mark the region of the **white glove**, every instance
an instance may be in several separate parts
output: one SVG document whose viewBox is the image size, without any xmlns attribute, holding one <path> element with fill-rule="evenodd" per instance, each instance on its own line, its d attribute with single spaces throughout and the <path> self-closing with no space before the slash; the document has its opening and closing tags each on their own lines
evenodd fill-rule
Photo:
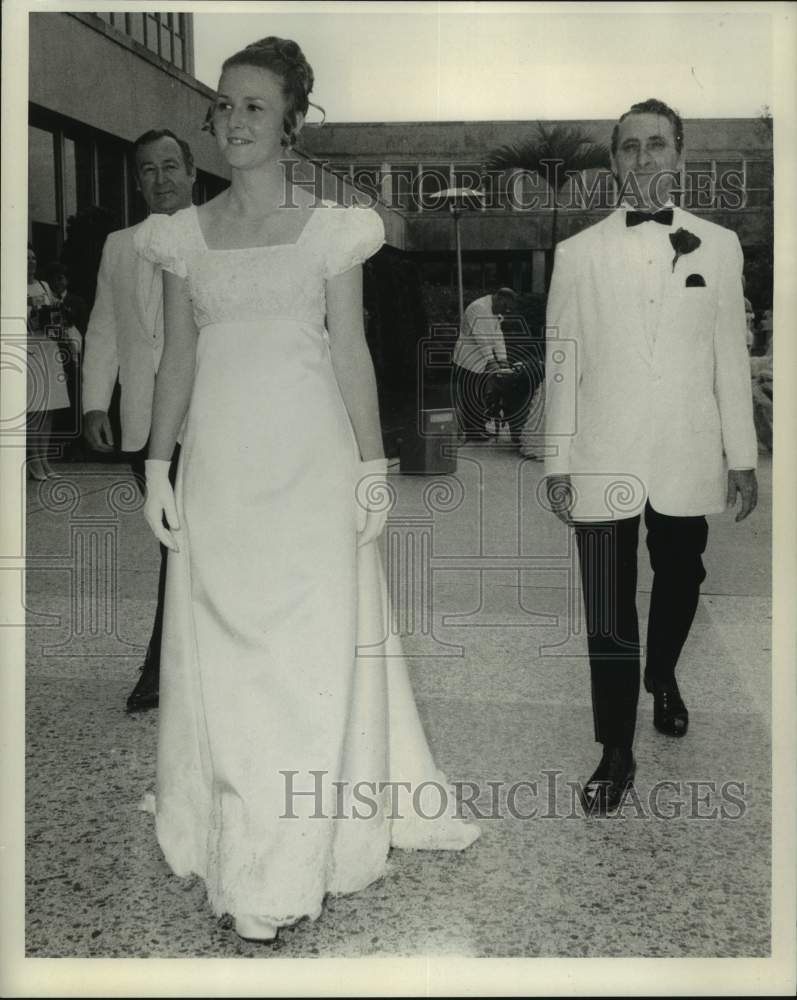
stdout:
<svg viewBox="0 0 797 1000">
<path fill-rule="evenodd" d="M 394 501 L 394 491 L 387 481 L 387 459 L 383 458 L 359 463 L 355 495 L 357 516 L 358 547 L 368 544 L 378 538 L 384 529 L 388 515 Z"/>
<path fill-rule="evenodd" d="M 151 529 L 161 544 L 174 551 L 179 551 L 179 547 L 171 532 L 179 530 L 179 522 L 174 494 L 169 478 L 170 461 L 154 460 L 145 460 L 146 496 L 144 506 L 144 516 Z M 166 529 L 163 524 L 164 514 L 167 523 L 170 530 Z"/>
</svg>

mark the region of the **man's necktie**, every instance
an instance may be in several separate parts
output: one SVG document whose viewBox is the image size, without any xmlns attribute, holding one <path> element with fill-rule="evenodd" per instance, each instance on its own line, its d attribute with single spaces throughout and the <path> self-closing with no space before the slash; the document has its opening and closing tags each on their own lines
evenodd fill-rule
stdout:
<svg viewBox="0 0 797 1000">
<path fill-rule="evenodd" d="M 671 226 L 673 219 L 673 212 L 672 208 L 658 210 L 652 213 L 650 212 L 631 210 L 626 211 L 626 227 L 632 227 L 648 221 L 654 221 L 663 225 Z"/>
</svg>

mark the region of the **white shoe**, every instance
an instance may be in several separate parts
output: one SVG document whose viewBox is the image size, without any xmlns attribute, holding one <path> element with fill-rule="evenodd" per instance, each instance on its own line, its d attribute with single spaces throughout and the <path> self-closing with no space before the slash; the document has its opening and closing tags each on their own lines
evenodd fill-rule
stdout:
<svg viewBox="0 0 797 1000">
<path fill-rule="evenodd" d="M 460 851 L 465 850 L 480 837 L 481 831 L 478 825 L 462 818 L 444 816 L 437 819 L 424 819 L 414 816 L 392 821 L 391 829 L 391 846 L 407 850 L 437 850 Z"/>
<path fill-rule="evenodd" d="M 234 930 L 244 940 L 268 943 L 275 941 L 278 933 L 278 927 L 266 918 L 253 915 L 246 914 L 234 917 Z"/>
</svg>

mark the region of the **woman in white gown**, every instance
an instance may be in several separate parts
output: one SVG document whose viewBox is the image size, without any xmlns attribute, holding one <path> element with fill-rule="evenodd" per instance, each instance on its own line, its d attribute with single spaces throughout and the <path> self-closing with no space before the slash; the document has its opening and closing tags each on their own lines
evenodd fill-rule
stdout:
<svg viewBox="0 0 797 1000">
<path fill-rule="evenodd" d="M 432 758 L 415 706 L 400 645 L 389 639 L 384 656 L 357 656 L 357 646 L 378 644 L 387 634 L 387 607 L 377 539 L 387 516 L 359 485 L 383 486 L 386 481 L 374 374 L 362 327 L 362 264 L 385 240 L 381 219 L 372 209 L 317 203 L 306 190 L 288 184 L 283 159 L 306 114 L 313 73 L 296 43 L 268 37 L 226 60 L 211 121 L 219 148 L 231 166 L 231 188 L 201 207 L 150 217 L 137 232 L 137 250 L 164 270 L 165 347 L 156 383 L 145 514 L 156 534 L 170 549 L 162 659 L 156 805 L 156 833 L 169 865 L 177 875 L 200 874 L 215 914 L 231 913 L 241 937 L 271 941 L 280 926 L 320 914 L 325 893 L 357 891 L 384 874 L 388 848 L 464 849 L 478 836 L 478 828 L 456 816 L 456 802 Z M 168 460 L 182 426 L 181 464 L 174 494 L 168 482 Z"/>
</svg>

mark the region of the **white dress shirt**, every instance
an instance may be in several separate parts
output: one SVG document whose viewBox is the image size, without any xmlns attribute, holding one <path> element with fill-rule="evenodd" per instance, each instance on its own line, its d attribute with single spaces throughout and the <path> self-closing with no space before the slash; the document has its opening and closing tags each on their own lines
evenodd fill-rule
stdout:
<svg viewBox="0 0 797 1000">
<path fill-rule="evenodd" d="M 655 335 L 663 299 L 672 268 L 672 260 L 675 253 L 668 237 L 677 229 L 674 223 L 669 226 L 653 221 L 646 221 L 626 229 L 623 249 L 629 278 L 626 293 L 635 296 L 638 315 L 644 316 L 645 332 L 651 340 Z M 673 208 L 673 201 L 668 201 L 662 208 Z M 631 207 L 624 203 L 623 207 L 627 210 Z"/>
</svg>

